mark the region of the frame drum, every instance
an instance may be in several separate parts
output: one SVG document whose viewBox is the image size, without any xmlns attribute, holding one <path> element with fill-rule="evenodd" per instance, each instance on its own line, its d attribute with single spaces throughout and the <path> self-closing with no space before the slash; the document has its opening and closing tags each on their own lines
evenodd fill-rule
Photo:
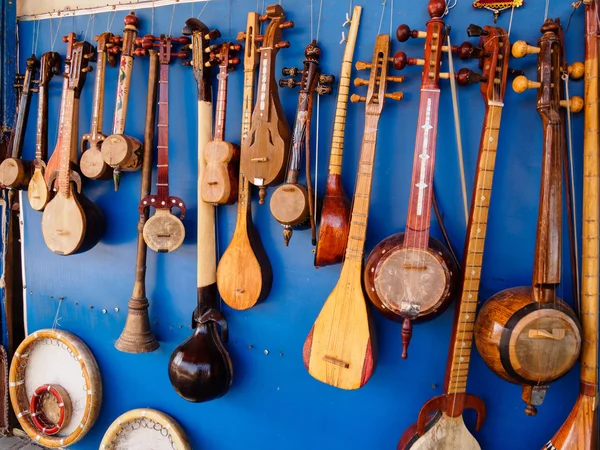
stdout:
<svg viewBox="0 0 600 450">
<path fill-rule="evenodd" d="M 76 336 L 68 332 L 52 329 L 43 329 L 30 334 L 19 346 L 13 357 L 10 368 L 9 381 L 10 396 L 13 409 L 24 431 L 33 439 L 45 447 L 54 448 L 66 447 L 80 440 L 92 427 L 98 415 L 102 399 L 102 385 L 99 370 L 96 361 L 88 347 Z M 71 405 L 70 418 L 53 409 L 57 402 L 44 402 L 43 408 L 48 408 L 44 413 L 46 417 L 60 416 L 62 422 L 57 432 L 51 436 L 44 433 L 35 425 L 30 408 L 32 398 L 38 389 L 45 385 L 60 386 L 68 396 Z"/>
<path fill-rule="evenodd" d="M 100 450 L 192 450 L 185 433 L 179 424 L 170 416 L 157 410 L 151 409 L 134 409 L 123 414 L 116 419 L 107 430 L 100 445 Z"/>
</svg>

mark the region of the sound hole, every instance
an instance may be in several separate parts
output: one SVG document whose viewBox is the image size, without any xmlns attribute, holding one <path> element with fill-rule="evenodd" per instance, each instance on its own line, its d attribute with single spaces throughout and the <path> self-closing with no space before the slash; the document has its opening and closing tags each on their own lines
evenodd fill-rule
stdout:
<svg viewBox="0 0 600 450">
<path fill-rule="evenodd" d="M 384 306 L 396 313 L 412 311 L 412 315 L 419 315 L 439 305 L 445 292 L 447 283 L 446 274 L 441 262 L 432 254 L 423 250 L 411 249 L 399 249 L 383 260 L 379 265 L 374 280 L 374 286 Z"/>
</svg>

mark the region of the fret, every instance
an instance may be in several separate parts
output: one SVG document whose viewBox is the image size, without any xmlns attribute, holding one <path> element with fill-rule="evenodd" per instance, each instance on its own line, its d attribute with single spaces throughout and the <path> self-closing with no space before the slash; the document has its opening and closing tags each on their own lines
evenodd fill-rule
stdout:
<svg viewBox="0 0 600 450">
<path fill-rule="evenodd" d="M 168 106 L 169 98 L 169 68 L 168 64 L 161 63 L 160 68 L 160 75 L 159 82 L 161 85 L 159 89 L 158 112 L 158 142 L 157 147 L 158 151 L 157 168 L 157 196 L 160 198 L 165 198 L 169 196 L 168 188 L 169 184 L 169 173 L 168 168 L 169 164 L 168 153 L 169 149 L 168 142 L 169 110 Z"/>
</svg>

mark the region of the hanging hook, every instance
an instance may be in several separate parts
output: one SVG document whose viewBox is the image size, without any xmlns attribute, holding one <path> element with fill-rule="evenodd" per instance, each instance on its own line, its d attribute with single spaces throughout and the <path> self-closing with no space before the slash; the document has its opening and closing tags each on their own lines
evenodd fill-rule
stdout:
<svg viewBox="0 0 600 450">
<path fill-rule="evenodd" d="M 343 43 L 348 41 L 348 39 L 345 35 L 345 33 L 346 32 L 342 31 L 342 38 L 339 43 L 339 44 L 343 44 Z"/>
<path fill-rule="evenodd" d="M 457 5 L 457 1 L 459 0 L 454 0 L 454 2 L 452 3 L 447 3 L 445 12 L 444 13 L 442 17 L 446 16 L 450 11 L 452 9 Z"/>
</svg>

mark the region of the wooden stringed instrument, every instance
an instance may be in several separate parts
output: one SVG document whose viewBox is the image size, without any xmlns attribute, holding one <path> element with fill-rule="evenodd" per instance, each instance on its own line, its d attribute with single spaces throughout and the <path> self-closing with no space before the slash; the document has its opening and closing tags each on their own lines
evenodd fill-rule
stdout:
<svg viewBox="0 0 600 450">
<path fill-rule="evenodd" d="M 430 236 L 432 201 L 433 192 L 432 188 L 436 148 L 440 91 L 439 78 L 447 78 L 447 74 L 441 74 L 440 69 L 443 52 L 448 50 L 445 45 L 446 31 L 442 17 L 446 9 L 445 0 L 429 0 L 428 11 L 431 18 L 427 23 L 426 31 L 410 30 L 407 25 L 400 25 L 397 30 L 397 39 L 404 43 L 409 37 L 425 39 L 425 59 L 406 58 L 403 53 L 396 54 L 395 58 L 399 68 L 403 68 L 406 64 L 423 66 L 419 111 L 409 203 L 405 232 L 395 234 L 385 239 L 376 246 L 367 259 L 364 272 L 365 289 L 371 301 L 384 316 L 402 323 L 402 358 L 407 358 L 407 351 L 412 335 L 412 325 L 414 321 L 429 319 L 439 314 L 447 307 L 458 284 L 458 268 L 447 247 L 439 241 Z"/>
<path fill-rule="evenodd" d="M 85 177 L 92 179 L 108 179 L 112 177 L 112 171 L 111 167 L 107 165 L 102 156 L 101 147 L 106 137 L 102 132 L 102 123 L 104 100 L 105 71 L 107 62 L 112 67 L 116 67 L 117 62 L 116 55 L 118 48 L 114 42 L 119 40 L 111 32 L 105 32 L 95 38 L 97 45 L 96 59 L 97 63 L 97 71 L 94 88 L 94 93 L 92 111 L 91 131 L 82 136 L 80 146 L 81 151 L 80 170 Z"/>
<path fill-rule="evenodd" d="M 319 381 L 343 389 L 359 389 L 370 379 L 376 365 L 376 353 L 375 336 L 362 286 L 361 279 L 375 155 L 378 125 L 386 97 L 397 101 L 402 98 L 402 93 L 386 93 L 387 82 L 395 78 L 388 76 L 388 64 L 394 60 L 389 57 L 390 40 L 389 35 L 377 35 L 371 64 L 357 63 L 361 68 L 370 69 L 367 97 L 352 95 L 352 102 L 365 101 L 366 105 L 365 127 L 359 160 L 358 173 L 351 216 L 350 232 L 344 261 L 338 282 L 326 301 L 305 342 L 303 350 L 304 364 L 311 375 Z"/>
<path fill-rule="evenodd" d="M 201 193 L 203 201 L 214 205 L 235 203 L 238 197 L 238 184 L 240 149 L 238 145 L 225 141 L 225 131 L 227 104 L 227 90 L 229 73 L 241 61 L 236 57 L 231 57 L 230 52 L 236 52 L 241 50 L 241 45 L 227 42 L 213 45 L 209 49 L 213 60 L 209 62 L 219 66 L 215 128 L 213 140 L 209 142 L 204 150 L 204 157 L 206 161 L 206 171 L 201 182 Z"/>
<path fill-rule="evenodd" d="M 182 34 L 191 36 L 192 59 L 191 64 L 198 87 L 198 158 L 197 275 L 197 305 L 192 316 L 193 334 L 176 348 L 170 357 L 168 373 L 171 383 L 178 394 L 185 399 L 192 402 L 201 402 L 213 400 L 226 394 L 232 384 L 233 372 L 231 360 L 224 344 L 228 339 L 228 325 L 226 319 L 219 310 L 219 300 L 216 281 L 216 268 L 217 264 L 215 222 L 215 207 L 201 200 L 200 183 L 206 169 L 206 164 L 202 152 L 211 139 L 212 125 L 212 102 L 211 81 L 209 68 L 209 53 L 205 52 L 211 40 L 220 36 L 218 30 L 209 31 L 208 27 L 197 19 L 191 18 L 186 21 Z"/>
<path fill-rule="evenodd" d="M 35 73 L 39 68 L 40 63 L 33 54 L 26 60 L 26 67 L 24 75 L 17 74 L 15 78 L 15 88 L 20 90 L 15 130 L 10 142 L 9 157 L 5 159 L 0 165 L 0 185 L 8 188 L 22 190 L 28 187 L 31 174 L 31 162 L 22 159 L 22 153 L 27 122 L 30 107 L 31 95 L 33 91 L 34 77 Z"/>
<path fill-rule="evenodd" d="M 350 225 L 350 201 L 343 187 L 341 174 L 346 120 L 346 115 L 353 58 L 362 10 L 362 6 L 354 6 L 347 43 L 343 55 L 334 123 L 334 128 L 331 146 L 329 169 L 321 213 L 314 265 L 318 267 L 340 263 L 345 253 Z"/>
<path fill-rule="evenodd" d="M 310 145 L 312 110 L 314 94 L 331 94 L 332 88 L 328 85 L 334 82 L 334 75 L 322 75 L 319 66 L 319 59 L 321 55 L 321 51 L 315 39 L 305 48 L 305 57 L 303 71 L 296 68 L 286 68 L 282 70 L 283 75 L 294 77 L 301 74 L 301 82 L 291 78 L 278 80 L 280 87 L 293 88 L 300 85 L 300 90 L 292 140 L 290 156 L 286 173 L 285 183 L 280 186 L 273 192 L 270 202 L 271 215 L 283 226 L 284 245 L 288 246 L 294 227 L 301 227 L 309 224 L 312 231 L 313 245 L 316 245 L 316 232 L 314 204 L 314 193 L 312 185 L 310 169 Z M 306 154 L 306 186 L 299 183 L 299 177 L 303 154 Z"/>
<path fill-rule="evenodd" d="M 582 273 L 581 280 L 582 296 L 580 313 L 583 335 L 581 358 L 580 393 L 574 406 L 564 423 L 548 443 L 544 446 L 543 450 L 596 450 L 599 444 L 598 424 L 598 350 L 599 336 L 598 332 L 599 302 L 598 288 L 599 278 L 599 232 L 600 212 L 599 208 L 600 190 L 600 177 L 598 166 L 600 159 L 600 143 L 598 129 L 599 114 L 598 101 L 598 4 L 596 0 L 584 1 L 585 27 L 585 90 L 584 105 L 583 194 L 586 204 L 582 211 Z"/>
<path fill-rule="evenodd" d="M 508 68 L 510 45 L 507 33 L 501 28 L 489 26 L 482 28 L 472 25 L 467 30 L 469 37 L 481 36 L 478 49 L 479 65 L 483 73 L 463 72 L 467 77 L 481 81 L 481 91 L 485 104 L 485 111 L 468 225 L 462 266 L 463 270 L 459 293 L 457 299 L 452 335 L 447 362 L 444 391 L 443 395 L 432 398 L 421 409 L 417 423 L 408 428 L 400 439 L 397 450 L 414 449 L 447 450 L 479 450 L 480 446 L 464 424 L 463 413 L 465 409 L 474 409 L 477 414 L 477 431 L 481 426 L 486 415 L 485 405 L 481 399 L 466 392 L 467 379 L 473 340 L 473 328 L 475 321 L 489 211 L 487 207 L 491 194 Z"/>
<path fill-rule="evenodd" d="M 123 38 L 115 37 L 114 42 L 121 45 L 117 49 L 121 51 L 113 126 L 112 134 L 105 139 L 101 145 L 102 156 L 106 164 L 112 168 L 115 191 L 119 189 L 121 171 L 137 171 L 142 166 L 142 145 L 138 139 L 124 134 L 132 76 L 134 57 L 146 54 L 146 49 L 140 48 L 134 49 L 134 44 L 142 45 L 143 39 L 137 37 L 139 20 L 133 11 L 124 18 L 125 27 L 123 31 Z M 148 35 L 147 43 L 151 45 L 153 36 Z"/>
<path fill-rule="evenodd" d="M 58 75 L 60 72 L 60 65 L 61 61 L 59 53 L 53 52 L 48 52 L 43 54 L 40 60 L 40 72 L 39 79 L 35 81 L 38 92 L 38 112 L 36 130 L 36 145 L 35 158 L 32 163 L 33 171 L 28 187 L 28 200 L 33 210 L 42 211 L 46 205 L 50 197 L 49 189 L 46 183 L 45 175 L 48 150 L 48 85 L 53 75 Z"/>
<path fill-rule="evenodd" d="M 73 134 L 77 132 L 77 123 L 75 103 L 80 96 L 87 74 L 92 68 L 87 64 L 94 55 L 94 48 L 87 41 L 77 42 L 69 40 L 69 51 L 65 60 L 65 75 L 69 78 L 61 115 L 57 147 L 59 168 L 49 175 L 49 187 L 57 191 L 55 195 L 45 207 L 42 218 L 42 233 L 46 244 L 50 250 L 59 255 L 68 255 L 89 250 L 99 242 L 105 230 L 104 216 L 98 207 L 81 192 L 81 179 L 71 159 L 73 147 Z"/>
<path fill-rule="evenodd" d="M 258 98 L 253 111 L 251 128 L 246 139 L 242 142 L 241 163 L 245 168 L 245 174 L 249 182 L 260 188 L 259 193 L 259 203 L 263 205 L 267 186 L 282 183 L 289 155 L 291 135 L 289 126 L 280 102 L 275 74 L 276 56 L 280 48 L 289 48 L 290 42 L 281 40 L 282 29 L 291 28 L 295 25 L 292 21 L 285 21 L 285 14 L 283 8 L 279 5 L 269 5 L 266 9 L 266 14 L 259 17 L 260 21 L 271 20 L 262 38 L 263 45 L 259 48 L 260 58 Z"/>
<path fill-rule="evenodd" d="M 232 308 L 240 310 L 248 309 L 268 296 L 272 283 L 272 269 L 268 256 L 265 251 L 259 234 L 252 221 L 250 184 L 246 178 L 243 165 L 240 165 L 237 220 L 232 240 L 220 259 L 217 269 L 217 284 L 219 292 L 224 301 Z M 242 132 L 241 141 L 243 142 L 250 130 L 254 100 L 256 70 L 259 59 L 257 44 L 262 38 L 259 28 L 258 14 L 251 11 L 248 15 L 246 32 L 240 32 L 237 39 L 245 41 L 244 54 L 244 85 L 242 115 Z"/>
<path fill-rule="evenodd" d="M 522 57 L 528 54 L 538 54 L 538 81 L 530 81 L 521 75 L 513 81 L 513 89 L 517 92 L 523 92 L 528 89 L 537 89 L 537 110 L 542 120 L 544 141 L 543 146 L 542 175 L 532 282 L 532 286 L 511 288 L 494 295 L 484 305 L 477 319 L 474 331 L 477 348 L 488 367 L 503 379 L 523 386 L 522 398 L 527 404 L 526 413 L 534 416 L 537 412 L 536 406 L 542 404 L 549 383 L 565 375 L 577 361 L 581 348 L 581 331 L 578 319 L 568 304 L 558 297 L 558 286 L 561 280 L 562 230 L 562 189 L 564 130 L 564 123 L 561 119 L 560 107 L 566 106 L 566 100 L 561 100 L 562 76 L 568 71 L 564 64 L 562 28 L 558 20 L 547 19 L 541 28 L 542 35 L 536 48 L 521 40 L 512 45 L 512 56 Z M 570 104 L 571 110 L 581 109 L 583 101 L 579 98 L 573 97 Z"/>
<path fill-rule="evenodd" d="M 188 44 L 190 40 L 186 37 L 175 38 L 163 35 L 158 38 L 147 35 L 144 38 L 147 47 L 151 42 L 158 41 L 160 43 L 152 45 L 159 47 L 160 74 L 159 82 L 158 119 L 158 133 L 157 194 L 148 195 L 141 200 L 139 206 L 140 217 L 144 215 L 147 208 L 155 208 L 155 214 L 146 221 L 143 228 L 143 237 L 148 247 L 157 252 L 171 252 L 179 248 L 185 239 L 185 229 L 182 222 L 186 213 L 186 206 L 181 198 L 169 195 L 169 146 L 168 141 L 169 119 L 169 65 L 173 56 L 183 59 L 188 58 L 188 53 L 183 50 L 177 53 L 172 53 L 173 43 Z M 180 217 L 175 216 L 172 212 L 173 207 L 180 210 Z"/>
</svg>

